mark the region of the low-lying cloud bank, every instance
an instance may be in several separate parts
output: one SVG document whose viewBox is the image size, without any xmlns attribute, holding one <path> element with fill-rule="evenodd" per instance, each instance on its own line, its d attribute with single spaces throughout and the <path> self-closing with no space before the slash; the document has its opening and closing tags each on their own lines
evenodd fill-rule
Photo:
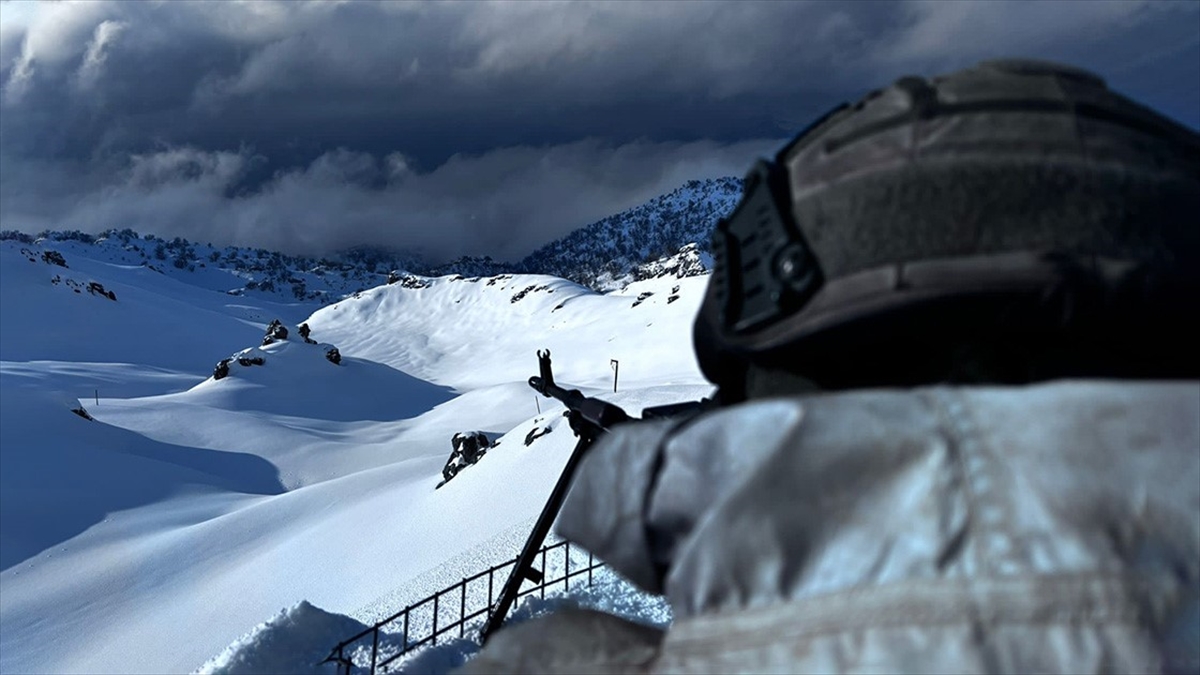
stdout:
<svg viewBox="0 0 1200 675">
<path fill-rule="evenodd" d="M 117 226 L 206 242 L 263 247 L 293 253 L 317 254 L 366 243 L 421 251 L 435 261 L 463 254 L 490 255 L 497 259 L 518 259 L 537 246 L 584 225 L 680 186 L 689 179 L 743 174 L 757 156 L 772 151 L 782 139 L 723 144 L 707 141 L 675 143 L 636 142 L 615 146 L 594 139 L 556 146 L 501 148 L 479 156 L 455 155 L 434 171 L 414 172 L 399 152 L 381 158 L 340 148 L 322 155 L 305 167 L 280 171 L 251 191 L 235 191 L 245 175 L 267 160 L 246 147 L 235 151 L 207 151 L 188 146 L 131 156 L 129 163 L 106 176 L 55 176 L 53 165 L 27 178 L 24 186 L 4 182 L 2 211 L 5 227 L 33 232 L 45 229 L 102 230 Z M 80 190 L 64 200 L 54 194 L 62 184 L 73 184 Z"/>
</svg>

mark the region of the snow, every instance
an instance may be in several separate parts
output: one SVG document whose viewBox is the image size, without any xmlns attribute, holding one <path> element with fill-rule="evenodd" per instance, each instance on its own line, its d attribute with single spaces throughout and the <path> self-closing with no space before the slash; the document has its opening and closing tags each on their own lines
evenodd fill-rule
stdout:
<svg viewBox="0 0 1200 675">
<path fill-rule="evenodd" d="M 315 335 L 338 345 L 343 351 L 399 368 L 415 376 L 465 391 L 502 382 L 523 382 L 536 371 L 536 349 L 550 349 L 557 379 L 573 385 L 611 391 L 613 375 L 609 359 L 620 361 L 620 382 L 635 388 L 660 384 L 703 383 L 690 344 L 691 323 L 703 294 L 706 277 L 655 279 L 633 283 L 620 291 L 601 295 L 568 281 L 540 275 L 521 275 L 498 282 L 434 279 L 428 288 L 413 290 L 394 285 L 373 289 L 313 313 L 308 322 Z M 679 302 L 667 302 L 674 286 L 681 287 Z M 646 291 L 654 294 L 634 308 L 637 297 Z M 518 294 L 530 288 L 537 288 L 515 301 Z"/>
<path fill-rule="evenodd" d="M 536 350 L 550 348 L 557 380 L 637 412 L 646 406 L 698 399 L 712 392 L 697 368 L 690 345 L 691 323 L 704 291 L 705 277 L 649 279 L 605 295 L 551 276 L 524 275 L 476 279 L 434 278 L 421 288 L 385 284 L 319 309 L 266 294 L 227 295 L 217 277 L 159 273 L 118 256 L 114 247 L 2 241 L 0 256 L 0 672 L 190 672 L 203 665 L 213 672 L 301 672 L 297 655 L 324 652 L 365 624 L 475 572 L 514 557 L 576 442 L 558 403 L 537 397 L 525 381 L 537 372 Z M 479 429 L 500 442 L 484 458 L 435 492 L 454 432 Z M 263 357 L 263 365 L 231 365 L 227 378 L 211 379 L 215 362 L 239 354 Z M 278 317 L 293 339 L 260 347 L 265 324 Z M 68 268 L 42 262 L 40 252 L 61 250 Z M 306 320 L 318 345 L 304 344 L 294 331 Z M 93 280 L 114 293 L 116 300 L 82 291 Z M 552 430 L 526 447 L 523 439 L 536 426 Z M 330 344 L 342 352 L 340 366 L 324 358 Z M 621 362 L 616 394 L 610 358 Z M 81 406 L 96 420 L 70 413 Z"/>
<path fill-rule="evenodd" d="M 329 613 L 302 600 L 252 629 L 195 671 L 199 675 L 275 675 L 283 672 L 298 675 L 330 675 L 336 672 L 335 664 L 326 661 L 331 646 L 370 627 L 347 616 Z M 664 598 L 639 592 L 613 573 L 603 569 L 592 586 L 574 589 L 568 594 L 560 590 L 546 596 L 525 598 L 511 613 L 509 624 L 515 624 L 567 607 L 579 607 L 597 610 L 650 626 L 665 628 L 671 622 L 671 611 Z M 479 650 L 475 637 L 483 621 L 478 619 L 466 631 L 467 637 L 443 636 L 437 644 L 412 651 L 389 664 L 389 672 L 413 675 L 443 675 L 460 666 Z M 388 626 L 379 635 L 379 662 L 397 652 L 404 642 L 404 635 Z M 360 663 L 368 663 L 371 637 L 366 637 Z M 354 671 L 369 672 L 365 667 Z"/>
<path fill-rule="evenodd" d="M 278 616 L 258 626 L 198 669 L 200 675 L 250 674 L 273 675 L 284 673 L 299 675 L 330 673 L 337 672 L 333 664 L 321 664 L 329 652 L 322 645 L 335 644 L 346 636 L 362 631 L 366 626 L 348 617 L 328 613 L 302 600 L 297 605 L 281 611 Z"/>
</svg>

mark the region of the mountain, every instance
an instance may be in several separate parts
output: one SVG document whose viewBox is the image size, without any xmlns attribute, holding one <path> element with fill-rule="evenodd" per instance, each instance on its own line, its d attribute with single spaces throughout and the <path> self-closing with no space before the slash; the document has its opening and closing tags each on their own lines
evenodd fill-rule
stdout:
<svg viewBox="0 0 1200 675">
<path fill-rule="evenodd" d="M 470 277 L 520 273 L 529 274 L 546 274 L 570 280 L 598 291 L 614 290 L 631 281 L 646 277 L 647 270 L 638 271 L 644 266 L 672 267 L 686 276 L 706 272 L 710 265 L 710 238 L 717 221 L 733 209 L 741 196 L 742 180 L 726 176 L 718 179 L 694 180 L 667 194 L 625 211 L 580 228 L 560 239 L 544 245 L 516 263 L 497 262 L 488 257 L 465 257 L 440 265 L 423 268 L 420 273 L 430 276 L 455 275 Z M 690 244 L 696 245 L 688 254 L 681 250 Z"/>
<path fill-rule="evenodd" d="M 640 265 L 676 255 L 686 245 L 696 243 L 698 254 L 707 254 L 712 230 L 719 219 L 729 213 L 741 197 L 742 181 L 735 178 L 722 178 L 713 180 L 694 180 L 668 194 L 653 199 L 646 203 L 579 229 L 561 239 L 537 249 L 517 264 L 517 270 L 558 276 L 601 291 L 619 287 L 620 280 L 637 277 L 635 271 Z"/>
</svg>

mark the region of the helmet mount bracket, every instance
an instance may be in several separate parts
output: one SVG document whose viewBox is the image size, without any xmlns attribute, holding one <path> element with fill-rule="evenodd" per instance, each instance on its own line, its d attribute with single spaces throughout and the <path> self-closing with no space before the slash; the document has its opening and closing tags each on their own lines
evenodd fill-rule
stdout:
<svg viewBox="0 0 1200 675">
<path fill-rule="evenodd" d="M 823 277 L 816 259 L 800 231 L 789 220 L 790 208 L 786 197 L 789 193 L 786 172 L 777 165 L 760 159 L 746 177 L 743 198 L 731 214 L 718 223 L 713 236 L 714 271 L 712 277 L 720 321 L 725 330 L 735 333 L 746 333 L 777 322 L 799 310 L 821 286 Z"/>
</svg>

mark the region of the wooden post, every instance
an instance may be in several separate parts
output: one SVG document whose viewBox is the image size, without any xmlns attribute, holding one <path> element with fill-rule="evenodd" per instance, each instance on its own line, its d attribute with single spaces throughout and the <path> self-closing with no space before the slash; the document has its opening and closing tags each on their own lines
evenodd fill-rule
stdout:
<svg viewBox="0 0 1200 675">
<path fill-rule="evenodd" d="M 615 359 L 610 359 L 610 365 L 614 371 L 614 377 L 613 392 L 616 393 L 617 392 L 617 388 L 619 369 L 619 361 Z"/>
</svg>

